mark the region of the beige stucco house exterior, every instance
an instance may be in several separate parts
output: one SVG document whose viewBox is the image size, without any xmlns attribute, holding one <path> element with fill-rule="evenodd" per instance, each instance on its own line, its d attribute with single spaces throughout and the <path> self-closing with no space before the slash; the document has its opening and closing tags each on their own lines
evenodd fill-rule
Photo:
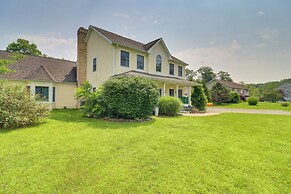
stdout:
<svg viewBox="0 0 291 194">
<path fill-rule="evenodd" d="M 76 72 L 76 62 L 65 60 L 51 58 L 45 57 L 31 56 L 27 56 L 19 62 L 9 66 L 10 69 L 15 70 L 15 72 L 6 74 L 0 76 L 0 79 L 3 79 L 7 80 L 8 84 L 15 85 L 19 85 L 27 88 L 28 92 L 32 95 L 39 94 L 43 98 L 42 102 L 48 105 L 49 109 L 58 108 L 77 108 L 77 102 L 74 97 L 75 91 L 77 87 Z M 12 53 L 4 51 L 0 51 L 0 58 L 6 58 Z"/>
<path fill-rule="evenodd" d="M 157 39 L 145 44 L 119 35 L 94 26 L 89 26 L 88 29 L 79 28 L 77 35 L 77 80 L 79 85 L 87 81 L 92 84 L 93 87 L 97 88 L 106 80 L 113 76 L 139 76 L 148 78 L 153 80 L 158 84 L 161 97 L 162 96 L 172 96 L 183 99 L 184 103 L 191 106 L 191 87 L 199 84 L 185 80 L 185 68 L 188 64 L 172 56 L 162 38 Z"/>
</svg>

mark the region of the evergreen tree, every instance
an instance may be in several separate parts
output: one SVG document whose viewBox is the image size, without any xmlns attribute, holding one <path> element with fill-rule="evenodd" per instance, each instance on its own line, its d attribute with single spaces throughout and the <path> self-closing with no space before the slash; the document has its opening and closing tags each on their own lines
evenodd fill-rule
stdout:
<svg viewBox="0 0 291 194">
<path fill-rule="evenodd" d="M 207 102 L 207 98 L 205 94 L 204 93 L 203 88 L 200 86 L 194 86 L 193 91 L 191 95 L 191 101 L 192 105 L 198 109 L 200 111 L 205 111 L 206 109 Z"/>
<path fill-rule="evenodd" d="M 214 85 L 211 91 L 211 95 L 212 101 L 218 103 L 227 102 L 231 101 L 230 100 L 229 92 L 222 84 L 218 83 Z"/>
<path fill-rule="evenodd" d="M 202 82 L 204 93 L 206 95 L 208 103 L 209 102 L 211 102 L 211 96 L 209 91 L 206 85 L 205 81 Z"/>
</svg>

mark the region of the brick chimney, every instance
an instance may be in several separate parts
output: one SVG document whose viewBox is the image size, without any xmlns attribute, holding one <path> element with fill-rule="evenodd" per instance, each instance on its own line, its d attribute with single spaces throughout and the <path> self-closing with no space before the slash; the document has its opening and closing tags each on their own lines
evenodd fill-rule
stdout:
<svg viewBox="0 0 291 194">
<path fill-rule="evenodd" d="M 87 62 L 87 42 L 85 42 L 85 40 L 87 33 L 88 30 L 82 27 L 80 27 L 77 32 L 77 78 L 78 86 L 82 85 L 86 80 Z"/>
</svg>

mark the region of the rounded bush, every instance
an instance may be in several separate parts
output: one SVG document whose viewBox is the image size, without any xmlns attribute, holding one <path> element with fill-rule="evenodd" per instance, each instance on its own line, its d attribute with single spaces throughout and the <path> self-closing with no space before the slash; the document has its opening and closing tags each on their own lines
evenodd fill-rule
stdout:
<svg viewBox="0 0 291 194">
<path fill-rule="evenodd" d="M 5 82 L 6 83 L 0 83 L 0 127 L 7 128 L 14 128 L 22 126 L 29 125 L 33 124 L 39 120 L 39 119 L 47 117 L 48 113 L 48 110 L 46 105 L 37 102 L 34 97 L 29 94 L 26 89 L 22 88 L 19 86 L 15 86 L 9 85 Z"/>
<path fill-rule="evenodd" d="M 159 94 L 157 86 L 153 81 L 144 78 L 138 77 L 118 77 L 116 78 L 112 78 L 106 81 L 102 86 L 100 97 L 102 101 L 103 105 L 106 105 L 106 113 L 108 117 L 116 118 L 133 119 L 138 119 L 147 118 L 151 115 L 154 108 L 158 103 L 158 98 Z"/>
<path fill-rule="evenodd" d="M 258 104 L 258 99 L 255 97 L 251 97 L 249 98 L 248 99 L 248 104 L 253 106 Z"/>
<path fill-rule="evenodd" d="M 289 103 L 288 102 L 284 102 L 280 104 L 284 107 L 288 107 L 289 105 Z"/>
<path fill-rule="evenodd" d="M 176 116 L 181 111 L 183 104 L 181 100 L 177 98 L 169 96 L 165 96 L 167 97 L 160 97 L 159 102 L 159 114 L 161 115 L 172 116 Z"/>
</svg>

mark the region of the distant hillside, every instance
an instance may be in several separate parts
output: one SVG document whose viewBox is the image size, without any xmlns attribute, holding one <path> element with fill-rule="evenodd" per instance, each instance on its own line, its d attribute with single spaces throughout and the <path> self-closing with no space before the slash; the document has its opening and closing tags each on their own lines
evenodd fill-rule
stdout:
<svg viewBox="0 0 291 194">
<path fill-rule="evenodd" d="M 281 84 L 286 83 L 291 83 L 291 78 L 287 79 L 284 79 L 280 81 L 276 81 L 263 83 L 255 84 L 247 84 L 247 86 L 250 90 L 250 95 L 252 96 L 261 97 L 264 92 L 269 90 L 273 90 L 280 86 Z"/>
</svg>

